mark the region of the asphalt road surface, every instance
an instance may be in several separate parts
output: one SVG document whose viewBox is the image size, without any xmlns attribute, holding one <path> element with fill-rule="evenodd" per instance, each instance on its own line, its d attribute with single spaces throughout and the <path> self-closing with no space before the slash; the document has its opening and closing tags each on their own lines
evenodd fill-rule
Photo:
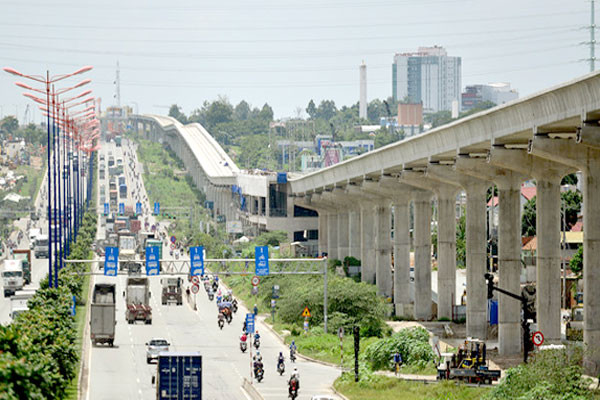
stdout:
<svg viewBox="0 0 600 400">
<path fill-rule="evenodd" d="M 156 374 L 156 364 L 146 364 L 146 342 L 153 338 L 165 338 L 171 344 L 170 351 L 199 351 L 203 358 L 203 398 L 208 400 L 235 399 L 248 399 L 241 387 L 243 377 L 250 378 L 250 354 L 239 351 L 239 338 L 246 310 L 241 306 L 231 323 L 220 330 L 217 325 L 217 308 L 215 302 L 211 302 L 202 288 L 196 298 L 197 311 L 193 311 L 193 297 L 181 306 L 160 304 L 160 277 L 151 277 L 151 305 L 153 313 L 151 326 L 140 323 L 129 325 L 125 320 L 125 306 L 123 294 L 126 276 L 111 277 L 93 276 L 93 282 L 111 282 L 117 284 L 117 323 L 114 347 L 100 345 L 90 348 L 88 364 L 90 368 L 87 399 L 100 400 L 127 399 L 150 399 L 156 396 L 151 377 Z M 257 328 L 261 334 L 261 345 L 260 349 L 265 367 L 265 377 L 263 381 L 254 385 L 265 399 L 287 399 L 287 381 L 293 368 L 288 359 L 289 353 L 286 347 L 259 322 Z M 331 394 L 330 386 L 340 373 L 338 369 L 298 359 L 295 365 L 300 375 L 300 399 L 310 399 L 313 394 Z M 110 148 L 117 159 L 124 151 L 135 154 L 127 141 L 123 139 L 123 147 L 117 148 L 113 142 L 104 145 L 101 151 L 106 153 Z M 145 198 L 143 183 L 135 181 L 132 171 L 126 171 L 129 191 L 141 185 L 136 197 Z M 286 357 L 286 373 L 281 377 L 276 370 L 276 359 L 281 350 Z M 163 247 L 163 258 L 170 258 L 167 247 Z M 136 160 L 133 164 L 137 172 L 143 171 Z M 130 168 L 129 160 L 124 160 L 124 169 Z M 136 196 L 132 193 L 127 194 L 131 202 Z M 150 205 L 146 203 L 143 208 L 150 211 Z M 104 236 L 104 231 L 100 228 L 99 235 Z M 148 216 L 150 221 L 154 222 L 153 216 Z"/>
</svg>

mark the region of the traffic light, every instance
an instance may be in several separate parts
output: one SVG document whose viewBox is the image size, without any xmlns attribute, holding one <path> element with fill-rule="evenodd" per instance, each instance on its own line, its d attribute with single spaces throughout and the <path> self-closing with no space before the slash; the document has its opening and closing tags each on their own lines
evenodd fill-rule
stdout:
<svg viewBox="0 0 600 400">
<path fill-rule="evenodd" d="M 487 281 L 487 297 L 488 299 L 492 299 L 493 297 L 493 291 L 494 287 L 493 282 L 493 275 L 487 273 L 485 274 L 485 278 Z"/>
</svg>

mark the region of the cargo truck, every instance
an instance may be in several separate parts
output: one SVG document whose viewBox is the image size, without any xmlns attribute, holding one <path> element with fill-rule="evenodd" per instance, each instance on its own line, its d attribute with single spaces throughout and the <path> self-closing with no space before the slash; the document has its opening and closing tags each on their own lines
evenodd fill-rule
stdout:
<svg viewBox="0 0 600 400">
<path fill-rule="evenodd" d="M 156 400 L 202 400 L 202 356 L 197 352 L 160 352 L 158 356 L 156 376 L 152 378 L 152 383 L 156 385 Z"/>
<path fill-rule="evenodd" d="M 144 321 L 145 324 L 152 324 L 152 310 L 149 304 L 151 294 L 149 288 L 149 282 L 147 277 L 130 277 L 127 278 L 127 284 L 125 293 L 126 301 L 126 313 L 125 317 L 129 324 L 132 324 L 138 320 Z"/>
<path fill-rule="evenodd" d="M 170 302 L 174 302 L 178 305 L 182 305 L 182 279 L 174 277 L 161 278 L 162 291 L 162 295 L 161 300 L 162 305 L 166 305 Z"/>
<path fill-rule="evenodd" d="M 136 235 L 126 230 L 122 230 L 118 232 L 119 238 L 119 255 L 120 259 L 125 260 L 131 260 L 135 259 L 136 250 L 137 246 L 136 241 Z"/>
<path fill-rule="evenodd" d="M 32 274 L 31 265 L 32 267 L 31 258 L 31 250 L 27 249 L 13 249 L 13 259 L 17 259 L 22 261 L 23 273 L 24 284 L 30 284 L 32 280 Z"/>
<path fill-rule="evenodd" d="M 47 235 L 39 235 L 37 239 L 34 247 L 34 251 L 35 257 L 40 258 L 48 258 L 49 254 L 49 239 Z"/>
<path fill-rule="evenodd" d="M 127 185 L 125 184 L 121 184 L 119 187 L 119 195 L 121 199 L 126 199 L 127 197 Z"/>
<path fill-rule="evenodd" d="M 116 319 L 116 288 L 115 284 L 107 284 L 103 283 L 94 285 L 92 303 L 90 309 L 90 336 L 94 345 L 101 343 L 106 343 L 112 347 L 114 343 Z"/>
<path fill-rule="evenodd" d="M 14 294 L 17 290 L 21 290 L 24 284 L 22 260 L 4 260 L 2 270 L 2 276 L 4 292 L 4 296 L 7 297 Z"/>
<path fill-rule="evenodd" d="M 28 306 L 27 301 L 35 295 L 36 290 L 20 290 L 15 292 L 15 293 L 11 298 L 11 309 L 10 316 L 13 321 L 21 312 L 28 310 Z"/>
</svg>

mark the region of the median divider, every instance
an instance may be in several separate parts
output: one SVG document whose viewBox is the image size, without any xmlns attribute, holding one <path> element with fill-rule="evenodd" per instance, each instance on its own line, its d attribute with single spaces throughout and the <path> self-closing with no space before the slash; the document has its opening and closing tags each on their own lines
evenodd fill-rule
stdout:
<svg viewBox="0 0 600 400">
<path fill-rule="evenodd" d="M 264 400 L 263 396 L 259 393 L 252 383 L 245 378 L 243 378 L 242 389 L 252 400 Z"/>
</svg>

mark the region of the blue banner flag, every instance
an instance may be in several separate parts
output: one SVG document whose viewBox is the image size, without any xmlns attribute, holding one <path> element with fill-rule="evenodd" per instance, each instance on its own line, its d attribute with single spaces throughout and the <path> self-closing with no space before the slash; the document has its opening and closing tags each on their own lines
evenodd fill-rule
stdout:
<svg viewBox="0 0 600 400">
<path fill-rule="evenodd" d="M 104 275 L 109 276 L 117 276 L 118 266 L 119 247 L 105 247 L 105 252 Z"/>
<path fill-rule="evenodd" d="M 268 246 L 255 246 L 255 274 L 258 276 L 265 276 L 269 275 L 269 257 Z"/>
<path fill-rule="evenodd" d="M 146 274 L 149 276 L 158 275 L 160 274 L 159 257 L 159 247 L 155 246 L 147 246 L 146 249 Z"/>
<path fill-rule="evenodd" d="M 119 203 L 118 206 L 118 210 L 120 215 L 123 215 L 124 213 L 124 203 Z"/>
<path fill-rule="evenodd" d="M 104 215 L 108 215 L 110 212 L 110 207 L 109 203 L 104 203 Z"/>
<path fill-rule="evenodd" d="M 204 274 L 204 257 L 203 250 L 204 250 L 203 246 L 199 246 L 190 248 L 191 266 L 190 274 L 191 276 L 202 275 Z"/>
<path fill-rule="evenodd" d="M 137 202 L 136 205 L 136 215 L 138 215 L 142 214 L 142 204 L 139 202 Z"/>
<path fill-rule="evenodd" d="M 155 202 L 154 205 L 154 215 L 159 215 L 160 213 L 160 206 L 159 202 Z"/>
</svg>

